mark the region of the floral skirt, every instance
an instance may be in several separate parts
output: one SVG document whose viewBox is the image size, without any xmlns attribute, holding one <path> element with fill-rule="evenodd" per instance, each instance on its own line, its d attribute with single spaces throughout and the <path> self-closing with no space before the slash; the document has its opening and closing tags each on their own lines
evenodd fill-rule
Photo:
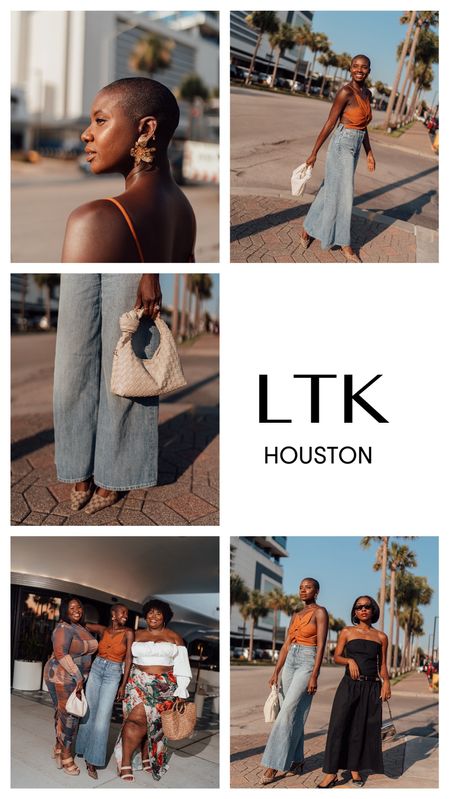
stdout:
<svg viewBox="0 0 450 799">
<path fill-rule="evenodd" d="M 154 779 L 158 780 L 167 772 L 167 742 L 162 729 L 161 710 L 169 709 L 173 704 L 173 696 L 177 686 L 176 678 L 171 672 L 160 674 L 149 674 L 137 668 L 132 666 L 126 688 L 123 707 L 124 724 L 133 709 L 140 704 L 144 705 L 147 723 L 147 734 L 150 765 Z M 122 763 L 122 729 L 115 746 L 114 753 L 119 769 Z M 141 745 L 134 753 L 132 761 L 133 770 L 142 769 Z"/>
</svg>

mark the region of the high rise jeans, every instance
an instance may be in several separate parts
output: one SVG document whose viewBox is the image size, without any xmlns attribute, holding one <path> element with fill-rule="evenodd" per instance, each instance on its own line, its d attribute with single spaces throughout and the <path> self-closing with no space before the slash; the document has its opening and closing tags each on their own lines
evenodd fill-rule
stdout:
<svg viewBox="0 0 450 799">
<path fill-rule="evenodd" d="M 77 754 L 84 757 L 87 763 L 100 767 L 105 767 L 110 723 L 114 701 L 122 676 L 122 664 L 105 659 L 97 656 L 92 665 L 87 682 L 85 692 L 88 705 L 88 710 L 85 716 L 80 720 L 75 749 Z"/>
<path fill-rule="evenodd" d="M 340 123 L 333 134 L 328 150 L 326 159 L 325 178 L 304 220 L 304 230 L 312 237 L 319 240 L 324 250 L 336 245 L 343 247 L 351 245 L 351 223 L 354 189 L 354 176 L 365 131 L 346 128 Z"/>
<path fill-rule="evenodd" d="M 158 397 L 128 399 L 114 395 L 110 391 L 113 352 L 120 336 L 119 316 L 134 307 L 141 274 L 62 274 L 61 279 L 54 380 L 55 459 L 58 479 L 63 482 L 76 483 L 93 477 L 96 485 L 106 489 L 122 491 L 153 486 L 157 481 L 158 437 Z M 133 337 L 133 348 L 139 358 L 148 358 L 152 356 L 159 343 L 159 334 L 151 318 L 143 317 L 137 333 Z"/>
<path fill-rule="evenodd" d="M 280 703 L 280 711 L 273 725 L 262 759 L 262 763 L 265 767 L 274 769 L 278 771 L 288 771 L 293 763 L 301 763 L 304 759 L 304 728 L 310 708 L 313 696 L 307 693 L 307 686 L 313 670 L 316 654 L 316 647 L 297 644 L 292 644 L 290 648 L 283 667 L 281 678 Z"/>
</svg>

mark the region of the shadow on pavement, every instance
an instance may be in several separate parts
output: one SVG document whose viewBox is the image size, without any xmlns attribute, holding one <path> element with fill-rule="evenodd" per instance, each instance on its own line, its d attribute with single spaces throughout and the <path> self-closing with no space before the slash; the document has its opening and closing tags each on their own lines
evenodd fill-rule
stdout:
<svg viewBox="0 0 450 799">
<path fill-rule="evenodd" d="M 230 241 L 231 243 L 249 235 L 256 234 L 275 226 L 299 219 L 306 213 L 311 203 L 296 206 L 272 213 L 263 216 L 238 225 L 232 226 L 230 230 Z"/>
<path fill-rule="evenodd" d="M 424 207 L 430 203 L 432 199 L 432 197 L 437 195 L 437 190 L 430 190 L 411 201 L 392 207 L 388 209 L 384 209 L 381 213 L 407 222 L 412 216 L 421 214 Z"/>
<path fill-rule="evenodd" d="M 11 460 L 13 461 L 26 456 L 40 449 L 45 445 L 54 443 L 54 428 L 49 428 L 33 435 L 13 443 L 11 447 Z"/>
<path fill-rule="evenodd" d="M 164 402 L 170 404 L 182 400 L 193 392 L 206 385 L 213 382 L 219 378 L 219 372 L 215 372 L 217 373 L 211 375 L 204 379 L 196 382 L 197 383 L 190 384 L 185 388 L 171 394 L 166 398 L 164 398 Z"/>
<path fill-rule="evenodd" d="M 354 197 L 354 204 L 359 205 L 365 203 L 374 198 L 419 179 L 439 170 L 437 165 L 413 175 L 408 176 L 408 177 L 380 187 L 369 192 Z M 382 212 L 388 215 L 389 211 L 384 211 Z"/>
</svg>

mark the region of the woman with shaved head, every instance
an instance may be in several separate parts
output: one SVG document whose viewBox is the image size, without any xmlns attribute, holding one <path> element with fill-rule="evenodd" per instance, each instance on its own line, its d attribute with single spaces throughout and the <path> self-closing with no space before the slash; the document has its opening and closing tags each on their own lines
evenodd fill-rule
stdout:
<svg viewBox="0 0 450 799">
<path fill-rule="evenodd" d="M 157 81 L 147 78 L 126 78 L 114 82 L 103 88 L 95 97 L 92 105 L 90 124 L 81 135 L 88 161 L 94 175 L 119 172 L 125 179 L 124 191 L 116 197 L 109 197 L 84 204 L 72 212 L 67 224 L 62 257 L 62 262 L 118 262 L 177 263 L 194 261 L 195 219 L 193 211 L 188 201 L 173 179 L 167 154 L 168 146 L 179 123 L 179 109 L 176 99 L 167 87 Z"/>
<path fill-rule="evenodd" d="M 335 98 L 327 120 L 319 134 L 306 164 L 313 167 L 319 150 L 330 134 L 334 131 L 326 158 L 325 178 L 314 201 L 311 206 L 304 221 L 304 228 L 301 238 L 301 245 L 304 249 L 308 248 L 314 239 L 319 239 L 323 250 L 339 245 L 348 262 L 362 262 L 351 246 L 351 223 L 354 189 L 354 176 L 362 144 L 366 153 L 368 170 L 372 173 L 375 169 L 375 162 L 370 143 L 367 127 L 372 118 L 371 105 L 372 96 L 365 83 L 370 73 L 370 60 L 366 55 L 359 54 L 353 57 L 350 69 L 351 81 L 340 89 Z"/>
</svg>

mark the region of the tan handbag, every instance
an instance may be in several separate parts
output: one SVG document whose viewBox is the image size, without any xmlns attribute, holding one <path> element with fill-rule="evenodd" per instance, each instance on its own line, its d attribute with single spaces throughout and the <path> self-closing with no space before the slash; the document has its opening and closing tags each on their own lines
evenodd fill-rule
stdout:
<svg viewBox="0 0 450 799">
<path fill-rule="evenodd" d="M 182 369 L 175 342 L 169 328 L 159 316 L 154 320 L 160 335 L 160 342 L 153 356 L 149 359 L 139 359 L 133 351 L 132 342 L 133 335 L 138 329 L 143 310 L 134 309 L 120 316 L 119 324 L 122 334 L 114 351 L 111 380 L 111 392 L 122 397 L 145 397 L 162 395 L 187 385 Z"/>
<path fill-rule="evenodd" d="M 79 717 L 84 717 L 86 713 L 88 708 L 88 704 L 86 698 L 85 693 L 83 689 L 81 690 L 80 699 L 77 695 L 76 688 L 72 693 L 71 693 L 66 702 L 66 711 L 70 714 Z"/>
<path fill-rule="evenodd" d="M 194 702 L 183 702 L 175 701 L 173 705 L 169 710 L 161 711 L 162 727 L 164 735 L 170 740 L 178 740 L 189 737 L 192 733 L 194 729 L 196 721 L 196 708 Z"/>
</svg>

